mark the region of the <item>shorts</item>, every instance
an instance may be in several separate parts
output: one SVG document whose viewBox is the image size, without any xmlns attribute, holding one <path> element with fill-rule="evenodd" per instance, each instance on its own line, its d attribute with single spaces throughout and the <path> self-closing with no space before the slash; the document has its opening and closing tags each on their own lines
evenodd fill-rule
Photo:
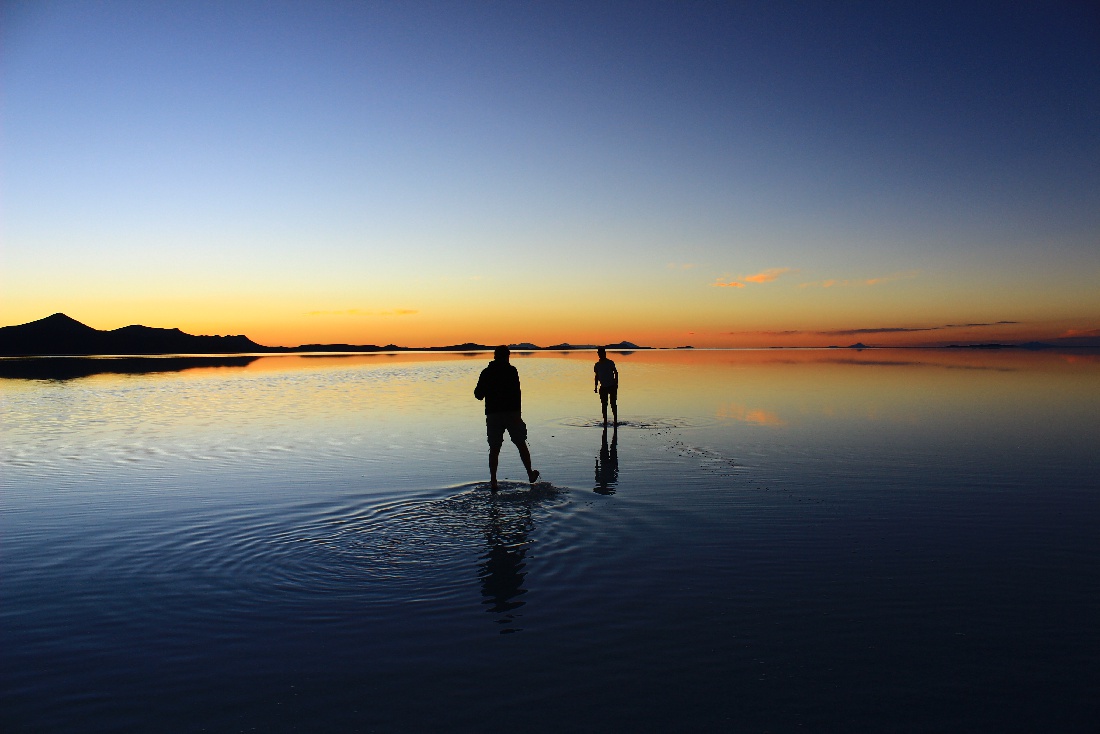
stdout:
<svg viewBox="0 0 1100 734">
<path fill-rule="evenodd" d="M 527 440 L 527 429 L 519 411 L 512 412 L 486 414 L 486 428 L 488 444 L 492 448 L 498 448 L 502 446 L 505 429 L 507 431 L 512 442 L 516 444 L 521 444 Z"/>
</svg>

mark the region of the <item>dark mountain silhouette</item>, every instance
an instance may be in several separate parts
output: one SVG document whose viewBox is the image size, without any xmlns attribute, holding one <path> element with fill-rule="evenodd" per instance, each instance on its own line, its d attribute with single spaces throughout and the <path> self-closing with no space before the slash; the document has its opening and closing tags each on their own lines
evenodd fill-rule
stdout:
<svg viewBox="0 0 1100 734">
<path fill-rule="evenodd" d="M 1100 335 L 1084 335 L 1080 336 L 1058 337 L 1050 339 L 1046 342 L 1032 342 L 1025 345 L 1029 348 L 1067 348 L 1065 347 L 1093 348 L 1100 347 Z"/>
<path fill-rule="evenodd" d="M 222 354 L 271 351 L 243 336 L 198 336 L 187 334 L 177 329 L 166 329 L 134 325 L 108 331 L 98 330 L 81 323 L 61 313 L 57 313 L 43 319 L 25 324 L 0 328 L 0 355 L 9 356 L 48 355 L 207 354 Z"/>
<path fill-rule="evenodd" d="M 295 347 L 269 347 L 258 344 L 244 336 L 198 336 L 185 333 L 180 330 L 133 325 L 107 331 L 94 329 L 62 313 L 57 313 L 43 319 L 20 325 L 0 327 L 0 356 L 38 356 L 145 355 L 245 354 L 323 352 L 374 352 L 429 351 L 468 352 L 491 351 L 494 346 L 471 343 L 434 347 L 414 348 L 392 345 L 308 344 Z M 582 346 L 565 344 L 544 348 L 528 343 L 512 345 L 517 351 L 594 349 L 595 345 Z M 625 342 L 605 346 L 610 350 L 652 349 Z"/>
<path fill-rule="evenodd" d="M 576 345 L 568 343 L 563 343 L 551 346 L 545 348 L 545 350 L 561 351 L 578 350 L 593 350 L 601 346 L 608 350 L 617 351 L 626 351 L 652 349 L 652 347 L 639 346 L 627 341 L 623 341 L 618 343 L 601 345 L 592 344 Z"/>
</svg>

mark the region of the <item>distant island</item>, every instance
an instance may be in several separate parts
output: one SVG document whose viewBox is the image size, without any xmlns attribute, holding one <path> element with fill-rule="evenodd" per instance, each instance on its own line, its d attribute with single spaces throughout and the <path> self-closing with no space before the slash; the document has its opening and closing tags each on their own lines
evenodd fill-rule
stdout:
<svg viewBox="0 0 1100 734">
<path fill-rule="evenodd" d="M 394 345 L 307 344 L 294 347 L 272 347 L 261 345 L 243 335 L 209 336 L 188 334 L 180 330 L 133 325 L 111 330 L 99 330 L 84 324 L 62 313 L 56 313 L 43 319 L 20 325 L 0 327 L 0 356 L 79 356 L 102 355 L 185 355 L 266 354 L 316 352 L 380 352 L 425 351 L 456 352 L 489 351 L 496 346 L 471 343 L 444 346 L 410 347 Z M 557 351 L 590 350 L 600 346 L 617 351 L 652 349 L 625 341 L 616 344 L 598 345 L 576 345 L 565 343 L 544 347 L 528 343 L 509 345 L 514 351 Z"/>
</svg>

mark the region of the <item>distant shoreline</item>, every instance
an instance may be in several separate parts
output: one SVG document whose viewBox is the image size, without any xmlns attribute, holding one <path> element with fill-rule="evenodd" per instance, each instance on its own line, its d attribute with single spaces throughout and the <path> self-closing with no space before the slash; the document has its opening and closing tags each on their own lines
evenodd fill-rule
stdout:
<svg viewBox="0 0 1100 734">
<path fill-rule="evenodd" d="M 321 345 L 317 349 L 301 347 L 265 347 L 259 350 L 236 352 L 193 352 L 177 351 L 155 352 L 53 353 L 0 353 L 0 362 L 35 360 L 154 360 L 167 361 L 175 359 L 212 362 L 240 359 L 253 360 L 267 356 L 338 356 L 416 354 L 492 354 L 496 347 L 485 345 L 466 347 L 390 347 L 345 349 Z M 1046 351 L 1060 353 L 1100 353 L 1100 346 L 1085 346 L 991 344 L 951 345 L 884 346 L 788 346 L 720 347 L 694 347 L 608 346 L 604 347 L 609 353 L 626 354 L 638 351 L 657 352 L 695 351 L 699 352 L 782 351 L 832 351 L 836 352 L 887 351 L 1016 351 L 1025 352 Z M 565 347 L 518 347 L 508 345 L 513 354 L 595 352 L 598 346 L 572 345 Z"/>
<path fill-rule="evenodd" d="M 111 330 L 94 329 L 62 313 L 56 313 L 41 320 L 19 325 L 0 327 L 0 357 L 45 357 L 235 355 L 321 353 L 477 352 L 494 350 L 495 346 L 470 342 L 443 346 L 409 347 L 394 345 L 308 344 L 292 347 L 271 347 L 259 344 L 243 335 L 219 336 L 191 335 L 179 330 L 133 325 Z M 514 351 L 562 351 L 593 350 L 601 346 L 617 352 L 654 349 L 627 341 L 600 345 L 562 343 L 544 347 L 530 343 L 509 344 Z"/>
<path fill-rule="evenodd" d="M 148 357 L 234 355 L 412 353 L 466 353 L 491 352 L 496 346 L 470 342 L 445 346 L 411 347 L 395 345 L 307 344 L 291 347 L 270 347 L 256 343 L 244 335 L 226 336 L 191 335 L 179 330 L 133 325 L 111 330 L 96 330 L 60 312 L 40 320 L 20 325 L 0 327 L 0 357 L 40 358 L 91 357 Z M 821 349 L 844 350 L 901 349 L 1042 350 L 1094 350 L 1100 348 L 1100 338 L 1084 337 L 1064 337 L 1041 342 L 892 346 L 871 345 L 860 343 L 819 347 L 799 346 L 742 347 L 737 349 Z M 649 350 L 693 350 L 694 346 L 662 347 L 642 346 L 626 340 L 615 343 L 601 344 L 579 344 L 563 343 L 547 346 L 524 342 L 508 345 L 515 353 L 591 351 L 601 347 L 616 353 Z"/>
</svg>

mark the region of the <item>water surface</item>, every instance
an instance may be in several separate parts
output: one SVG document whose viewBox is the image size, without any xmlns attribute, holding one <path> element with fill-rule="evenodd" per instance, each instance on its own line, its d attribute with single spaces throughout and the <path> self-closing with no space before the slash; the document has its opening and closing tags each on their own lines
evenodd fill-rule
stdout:
<svg viewBox="0 0 1100 734">
<path fill-rule="evenodd" d="M 8 364 L 2 380 L 0 618 L 4 731 L 597 730 L 1093 731 L 1097 720 L 1100 485 L 1096 436 L 1100 434 L 1100 360 L 1090 354 L 895 350 L 767 350 L 612 353 L 621 372 L 620 427 L 603 430 L 592 385 L 592 353 L 517 355 L 533 457 L 545 480 L 530 489 L 514 449 L 506 443 L 501 458 L 502 493 L 489 494 L 483 416 L 471 390 L 489 355 L 273 356 L 226 363 L 72 364 L 39 380 Z"/>
</svg>

